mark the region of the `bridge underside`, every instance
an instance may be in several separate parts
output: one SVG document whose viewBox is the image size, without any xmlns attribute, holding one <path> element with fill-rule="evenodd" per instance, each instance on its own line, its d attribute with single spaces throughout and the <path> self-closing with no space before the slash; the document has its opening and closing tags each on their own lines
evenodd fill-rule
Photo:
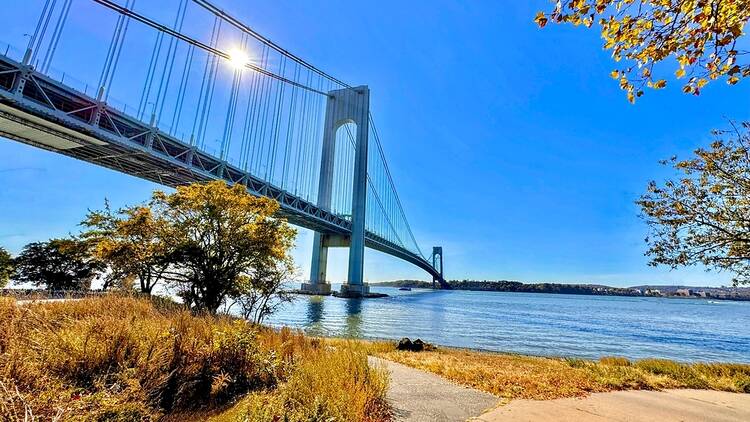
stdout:
<svg viewBox="0 0 750 422">
<path fill-rule="evenodd" d="M 160 131 L 71 88 L 67 87 L 0 54 L 0 136 L 68 156 L 171 187 L 197 182 L 220 179 L 245 185 L 251 194 L 273 198 L 281 204 L 280 214 L 292 224 L 322 233 L 349 236 L 351 232 L 351 221 L 321 208 L 247 172 Z M 445 288 L 450 288 L 426 259 L 371 232 L 365 233 L 365 245 L 409 262 L 430 273 Z M 19 87 L 19 80 L 25 83 Z"/>
</svg>

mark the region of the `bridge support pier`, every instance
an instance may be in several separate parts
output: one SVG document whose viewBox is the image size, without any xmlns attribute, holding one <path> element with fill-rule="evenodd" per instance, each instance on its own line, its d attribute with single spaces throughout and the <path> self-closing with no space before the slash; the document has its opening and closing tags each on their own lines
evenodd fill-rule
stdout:
<svg viewBox="0 0 750 422">
<path fill-rule="evenodd" d="M 314 236 L 310 279 L 310 283 L 303 283 L 301 288 L 303 292 L 316 295 L 331 295 L 331 285 L 326 282 L 326 278 L 328 251 L 328 246 L 325 241 L 325 236 L 315 231 Z"/>
<path fill-rule="evenodd" d="M 435 283 L 440 283 L 442 287 L 445 282 L 444 278 L 443 261 L 443 252 L 442 247 L 437 247 L 433 247 L 432 260 L 432 267 L 439 270 L 439 278 L 433 275 L 433 289 L 437 287 Z"/>
<path fill-rule="evenodd" d="M 369 126 L 369 88 L 365 86 L 330 91 L 327 102 L 317 206 L 330 212 L 334 172 L 336 135 L 339 128 L 348 123 L 354 123 L 356 127 L 353 191 L 352 195 L 351 236 L 346 236 L 315 233 L 311 266 L 310 283 L 302 284 L 302 291 L 312 294 L 330 294 L 331 288 L 326 279 L 328 248 L 332 246 L 346 246 L 350 247 L 347 284 L 342 285 L 340 296 L 349 297 L 361 297 L 369 294 L 369 286 L 364 281 L 365 218 L 366 214 L 368 146 Z"/>
</svg>

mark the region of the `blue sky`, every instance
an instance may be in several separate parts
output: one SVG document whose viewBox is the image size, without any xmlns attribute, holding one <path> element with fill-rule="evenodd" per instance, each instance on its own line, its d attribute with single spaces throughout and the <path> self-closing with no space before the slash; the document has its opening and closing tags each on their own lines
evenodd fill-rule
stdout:
<svg viewBox="0 0 750 422">
<path fill-rule="evenodd" d="M 683 156 L 710 140 L 710 129 L 727 127 L 727 119 L 748 119 L 750 84 L 729 87 L 721 81 L 708 86 L 700 97 L 682 95 L 675 82 L 664 91 L 650 92 L 632 106 L 609 75 L 614 65 L 595 30 L 552 25 L 540 31 L 532 21 L 536 10 L 550 7 L 548 1 L 430 1 L 396 2 L 215 0 L 222 8 L 230 10 L 264 35 L 350 84 L 369 84 L 371 91 L 371 106 L 403 204 L 419 244 L 427 251 L 433 245 L 443 245 L 448 278 L 607 283 L 620 286 L 647 283 L 726 285 L 732 276 L 705 272 L 698 268 L 676 271 L 650 268 L 644 255 L 646 230 L 634 202 L 651 179 L 662 179 L 667 174 L 657 161 L 675 154 Z M 106 196 L 117 206 L 143 201 L 156 186 L 148 182 L 0 138 L 0 243 L 16 253 L 27 242 L 73 233 L 87 208 L 99 208 Z M 367 252 L 366 279 L 427 278 L 421 270 L 379 253 Z M 0 29 L 0 40 L 23 46 L 24 20 L 20 18 Z M 302 272 L 307 273 L 312 235 L 302 230 L 294 253 Z M 5 14 L 34 18 L 42 1 L 34 0 L 7 4 Z M 335 250 L 329 266 L 332 280 L 344 279 L 346 251 Z M 107 35 L 110 28 L 91 20 L 92 32 Z"/>
</svg>

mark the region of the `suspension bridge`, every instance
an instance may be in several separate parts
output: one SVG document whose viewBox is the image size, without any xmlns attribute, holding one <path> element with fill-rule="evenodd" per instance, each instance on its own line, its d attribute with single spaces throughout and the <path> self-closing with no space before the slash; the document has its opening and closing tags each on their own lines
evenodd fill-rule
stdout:
<svg viewBox="0 0 750 422">
<path fill-rule="evenodd" d="M 328 74 L 271 41 L 228 12 L 205 0 L 167 0 L 156 2 L 129 0 L 28 0 L 28 16 L 4 18 L 19 20 L 0 29 L 0 39 L 17 39 L 21 31 L 26 45 L 0 44 L 0 136 L 168 186 L 219 179 L 246 186 L 250 194 L 276 199 L 281 207 L 280 214 L 292 224 L 315 231 L 310 279 L 301 289 L 314 294 L 332 293 L 327 277 L 328 248 L 349 247 L 348 277 L 340 292 L 344 296 L 364 296 L 370 290 L 363 277 L 365 246 L 380 251 L 423 268 L 444 288 L 442 247 L 434 247 L 428 257 L 420 249 L 403 210 L 370 109 L 370 92 L 367 86 L 352 86 Z"/>
</svg>

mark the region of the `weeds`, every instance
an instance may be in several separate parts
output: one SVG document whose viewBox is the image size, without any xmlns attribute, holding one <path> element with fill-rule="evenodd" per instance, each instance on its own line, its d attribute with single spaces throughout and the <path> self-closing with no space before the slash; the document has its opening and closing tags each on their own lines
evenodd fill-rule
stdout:
<svg viewBox="0 0 750 422">
<path fill-rule="evenodd" d="M 547 399 L 581 396 L 593 392 L 634 389 L 655 390 L 670 388 L 691 388 L 750 393 L 750 365 L 734 364 L 688 364 L 659 359 L 632 361 L 622 357 L 603 357 L 598 362 L 576 358 L 551 358 L 480 352 L 442 348 L 437 351 L 415 353 L 396 351 L 394 345 L 380 342 L 370 345 L 371 353 L 410 366 L 435 373 L 456 382 L 506 398 Z"/>
<path fill-rule="evenodd" d="M 109 296 L 101 298 L 17 306 L 13 300 L 0 300 L 0 383 L 9 393 L 0 404 L 0 420 L 43 420 L 148 421 L 180 415 L 176 420 L 202 420 L 207 413 L 219 418 L 223 410 L 241 412 L 239 420 L 313 420 L 317 417 L 341 420 L 379 420 L 387 419 L 385 400 L 386 374 L 368 367 L 365 351 L 353 344 L 329 349 L 317 341 L 286 329 L 278 331 L 251 325 L 244 321 L 226 317 L 196 316 L 168 301 Z"/>
<path fill-rule="evenodd" d="M 389 419 L 389 408 L 381 398 L 385 396 L 388 385 L 388 375 L 383 369 L 368 367 L 366 354 L 364 348 L 356 343 L 349 342 L 346 347 L 338 346 L 318 349 L 306 359 L 290 377 L 288 381 L 273 394 L 254 394 L 249 396 L 229 411 L 212 418 L 211 422 L 227 422 L 238 420 L 265 422 L 278 421 L 283 409 L 288 420 L 321 421 L 379 421 Z"/>
</svg>

